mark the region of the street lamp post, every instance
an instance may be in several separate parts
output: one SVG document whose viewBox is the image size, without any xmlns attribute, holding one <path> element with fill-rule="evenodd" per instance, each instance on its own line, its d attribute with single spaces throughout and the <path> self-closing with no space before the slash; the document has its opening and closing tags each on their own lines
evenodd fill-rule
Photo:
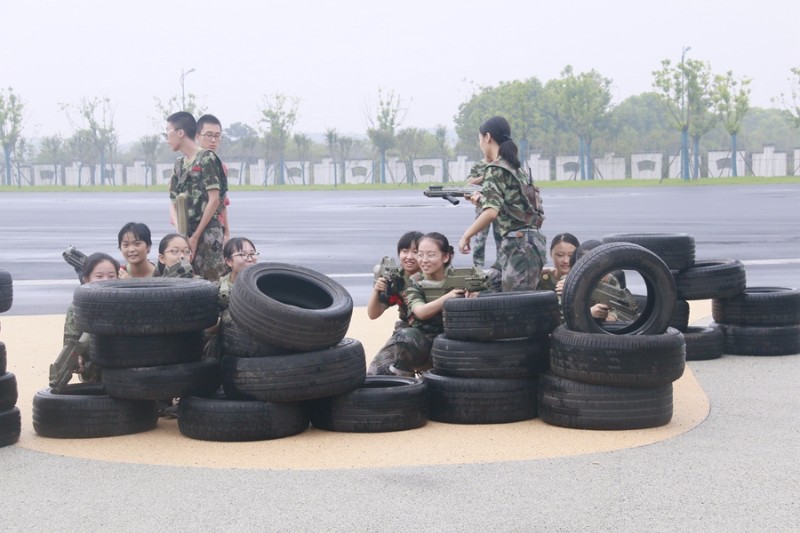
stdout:
<svg viewBox="0 0 800 533">
<path fill-rule="evenodd" d="M 185 105 L 185 77 L 196 70 L 192 68 L 186 71 L 182 68 L 181 74 L 180 81 L 182 92 L 182 106 L 181 111 L 185 111 L 186 106 Z"/>
</svg>

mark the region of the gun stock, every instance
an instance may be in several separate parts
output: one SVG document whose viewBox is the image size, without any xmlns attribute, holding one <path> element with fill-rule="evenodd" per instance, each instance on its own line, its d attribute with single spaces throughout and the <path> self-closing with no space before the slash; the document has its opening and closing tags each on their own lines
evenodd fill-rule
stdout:
<svg viewBox="0 0 800 533">
<path fill-rule="evenodd" d="M 177 195 L 176 202 L 176 214 L 177 218 L 176 223 L 176 228 L 179 233 L 185 236 L 188 236 L 188 225 L 186 201 L 186 193 L 181 193 Z"/>
<path fill-rule="evenodd" d="M 608 306 L 609 310 L 615 314 L 618 320 L 627 322 L 634 321 L 638 316 L 639 311 L 638 306 L 632 294 L 626 289 L 622 289 L 605 282 L 600 282 L 594 290 L 592 294 L 592 301 L 596 303 L 600 303 Z"/>
<path fill-rule="evenodd" d="M 442 198 L 457 206 L 460 202 L 458 198 L 467 198 L 476 192 L 481 192 L 483 187 L 475 185 L 475 186 L 456 187 L 430 186 L 422 193 L 427 197 L 436 198 Z"/>
<path fill-rule="evenodd" d="M 386 290 L 379 295 L 379 301 L 385 304 L 389 303 L 391 296 L 400 294 L 405 288 L 405 281 L 403 273 L 394 258 L 385 256 L 380 263 L 373 268 L 374 278 L 376 280 L 381 277 L 386 281 Z"/>
<path fill-rule="evenodd" d="M 73 374 L 77 372 L 80 366 L 79 357 L 83 356 L 88 350 L 89 342 L 90 337 L 88 333 L 83 333 L 78 341 L 65 345 L 62 349 L 54 363 L 50 365 L 49 376 L 49 383 L 54 392 L 59 393 L 70 381 Z"/>
<path fill-rule="evenodd" d="M 441 283 L 422 279 L 419 283 L 423 290 L 425 297 L 428 302 L 438 299 L 454 289 L 464 289 L 469 292 L 479 292 L 490 288 L 489 276 L 474 266 L 473 267 L 457 268 L 452 269 L 452 273 Z"/>
</svg>

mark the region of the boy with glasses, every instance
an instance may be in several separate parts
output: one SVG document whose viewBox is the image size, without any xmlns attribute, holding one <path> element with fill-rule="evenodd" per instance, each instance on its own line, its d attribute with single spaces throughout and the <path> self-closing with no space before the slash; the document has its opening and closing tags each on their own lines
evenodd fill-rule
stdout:
<svg viewBox="0 0 800 533">
<path fill-rule="evenodd" d="M 217 154 L 223 136 L 222 132 L 221 123 L 218 118 L 210 114 L 206 114 L 197 119 L 197 134 L 196 141 L 203 149 L 210 150 Z M 223 243 L 227 243 L 230 238 L 230 232 L 227 207 L 230 203 L 227 193 L 224 198 L 221 198 L 222 206 L 220 213 L 220 222 L 224 229 Z M 225 188 L 227 191 L 227 179 L 228 167 L 223 161 L 222 164 L 224 175 Z"/>
</svg>

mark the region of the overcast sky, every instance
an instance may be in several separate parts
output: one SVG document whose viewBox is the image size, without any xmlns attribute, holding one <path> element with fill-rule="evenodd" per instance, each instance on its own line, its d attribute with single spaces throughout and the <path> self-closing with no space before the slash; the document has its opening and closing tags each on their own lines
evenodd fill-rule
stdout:
<svg viewBox="0 0 800 533">
<path fill-rule="evenodd" d="M 77 103 L 81 97 L 108 96 L 114 107 L 114 120 L 121 142 L 129 142 L 164 128 L 154 126 L 154 96 L 165 100 L 180 93 L 181 70 L 196 69 L 185 78 L 185 87 L 226 124 L 241 121 L 256 127 L 263 96 L 284 93 L 301 99 L 295 132 L 320 133 L 333 126 L 343 133 L 363 134 L 368 106 L 375 106 L 379 87 L 399 94 L 407 110 L 403 125 L 430 129 L 441 123 L 452 129 L 457 108 L 479 86 L 535 76 L 543 82 L 557 77 L 568 63 L 578 72 L 594 69 L 613 81 L 614 102 L 652 89 L 652 73 L 666 57 L 678 63 L 683 46 L 692 46 L 686 57 L 709 61 L 714 72 L 733 71 L 735 76 L 753 78 L 751 101 L 756 106 L 771 107 L 770 98 L 788 89 L 789 68 L 800 65 L 800 2 L 793 0 L 746 2 L 738 0 L 567 0 L 563 1 L 501 0 L 306 1 L 184 0 L 74 0 L 70 1 L 4 0 L 0 33 L 0 87 L 13 87 L 26 103 L 25 136 L 70 135 L 74 131 L 58 103 Z"/>
</svg>

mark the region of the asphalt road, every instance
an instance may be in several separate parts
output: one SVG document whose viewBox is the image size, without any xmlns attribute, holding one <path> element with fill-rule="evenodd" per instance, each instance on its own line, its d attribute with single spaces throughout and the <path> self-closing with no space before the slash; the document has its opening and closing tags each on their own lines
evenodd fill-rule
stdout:
<svg viewBox="0 0 800 533">
<path fill-rule="evenodd" d="M 739 259 L 745 263 L 749 286 L 798 286 L 800 267 L 800 185 L 697 187 L 664 187 L 589 189 L 544 189 L 544 201 L 547 218 L 543 229 L 548 238 L 566 230 L 584 240 L 614 233 L 689 233 L 696 238 L 697 259 Z M 259 260 L 303 265 L 334 277 L 350 291 L 356 305 L 365 305 L 372 282 L 371 267 L 385 255 L 394 255 L 397 238 L 406 230 L 441 231 L 455 243 L 475 214 L 467 203 L 455 207 L 442 200 L 426 198 L 418 191 L 233 192 L 230 215 L 234 236 L 249 236 L 262 254 Z M 130 221 L 144 222 L 152 229 L 154 244 L 151 259 L 155 261 L 158 240 L 169 231 L 166 193 L 4 193 L 0 198 L 0 267 L 13 273 L 15 298 L 12 315 L 62 313 L 69 304 L 78 279 L 60 254 L 71 243 L 87 254 L 101 250 L 119 257 L 115 238 L 120 227 Z M 471 257 L 458 254 L 455 266 L 469 266 Z M 490 239 L 487 261 L 495 255 Z"/>
</svg>

